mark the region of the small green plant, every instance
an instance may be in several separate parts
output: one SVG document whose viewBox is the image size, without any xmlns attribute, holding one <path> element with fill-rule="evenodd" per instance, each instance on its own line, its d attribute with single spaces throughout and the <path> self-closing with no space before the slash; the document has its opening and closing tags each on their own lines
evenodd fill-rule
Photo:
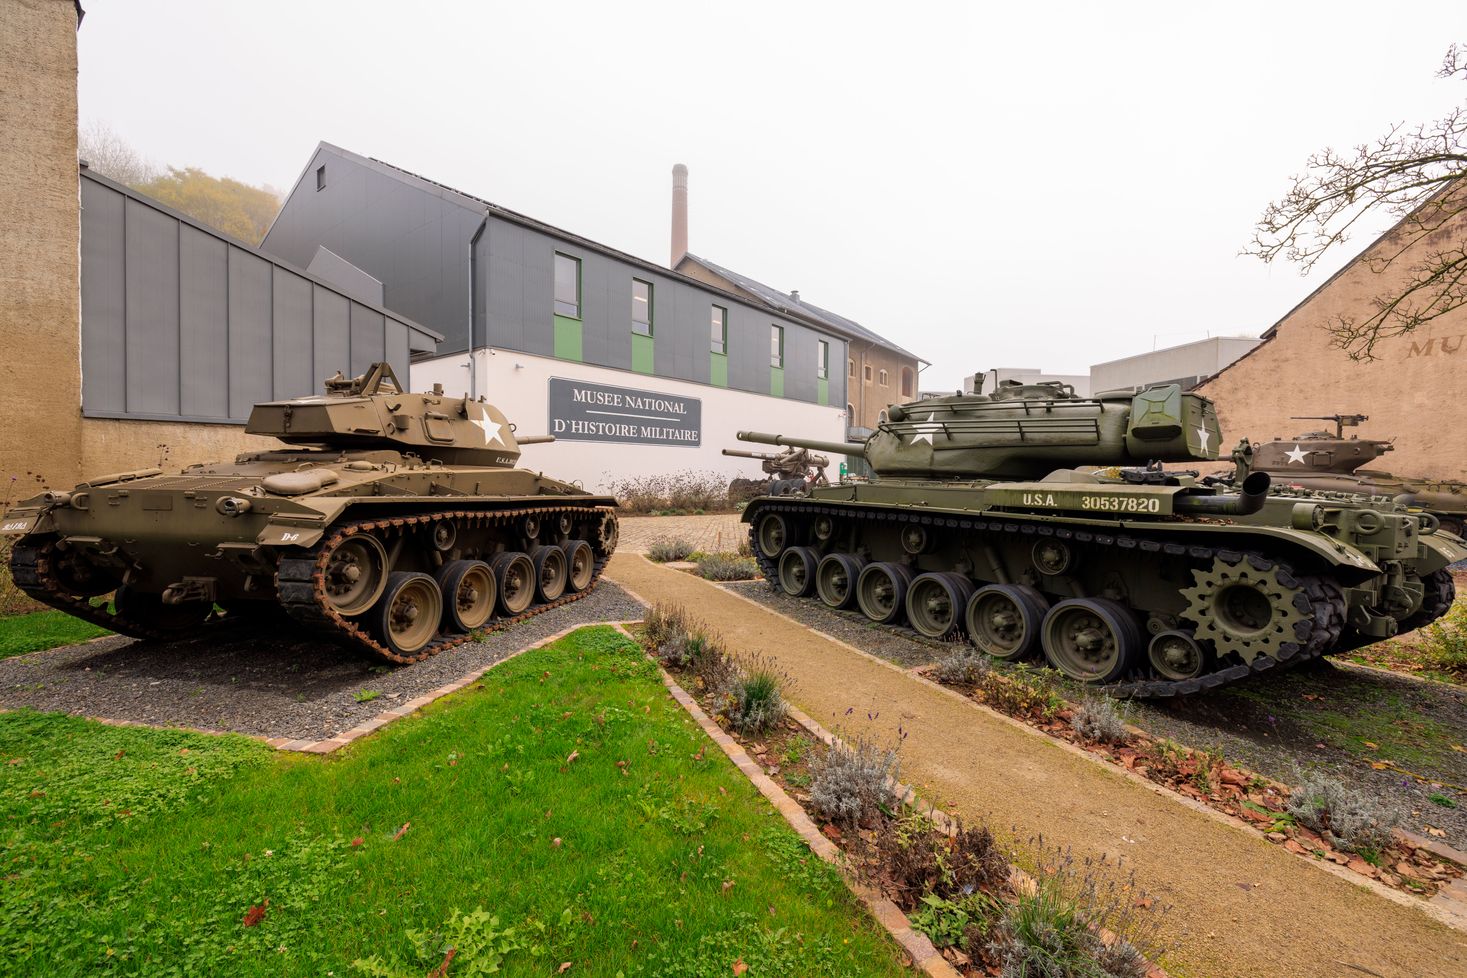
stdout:
<svg viewBox="0 0 1467 978">
<path fill-rule="evenodd" d="M 1392 840 L 1392 830 L 1403 821 L 1401 811 L 1385 806 L 1369 795 L 1349 788 L 1343 782 L 1326 774 L 1315 772 L 1300 778 L 1298 785 L 1291 790 L 1287 810 L 1301 824 L 1315 831 L 1339 849 L 1347 851 L 1358 851 L 1363 848 L 1384 849 Z"/>
<path fill-rule="evenodd" d="M 789 678 L 773 664 L 772 660 L 760 659 L 732 679 L 727 696 L 729 702 L 725 712 L 734 728 L 745 734 L 760 734 L 784 719 L 787 709 L 781 690 L 789 684 Z"/>
<path fill-rule="evenodd" d="M 976 685 L 981 677 L 991 671 L 991 663 L 987 655 L 971 645 L 956 645 L 935 663 L 932 674 L 937 681 L 945 685 L 966 686 Z"/>
<path fill-rule="evenodd" d="M 833 822 L 855 824 L 875 815 L 881 808 L 890 808 L 895 800 L 893 785 L 898 769 L 898 756 L 896 750 L 882 747 L 860 735 L 852 745 L 839 740 L 812 765 L 811 802 L 818 813 Z"/>
<path fill-rule="evenodd" d="M 365 690 L 360 690 L 353 694 L 353 699 L 358 703 L 368 703 L 380 697 L 381 695 L 380 691 L 374 690 Z"/>
<path fill-rule="evenodd" d="M 401 969 L 389 966 L 376 956 L 354 961 L 352 966 L 370 978 L 404 978 L 409 975 L 416 977 L 425 965 L 436 968 L 436 974 L 451 974 L 463 976 L 482 976 L 499 973 L 507 955 L 526 949 L 516 936 L 514 927 L 500 928 L 500 919 L 479 907 L 465 915 L 455 910 L 440 931 L 408 930 L 407 935 L 415 946 L 420 964 L 415 969 Z"/>
<path fill-rule="evenodd" d="M 697 574 L 706 579 L 716 581 L 750 580 L 758 577 L 760 572 L 757 563 L 750 557 L 745 557 L 735 554 L 718 553 L 705 555 L 698 561 Z"/>
<path fill-rule="evenodd" d="M 1427 627 L 1425 640 L 1420 643 L 1421 654 L 1430 666 L 1445 671 L 1467 675 L 1467 604 L 1459 603 L 1450 610 L 1447 615 Z"/>
<path fill-rule="evenodd" d="M 1439 792 L 1434 792 L 1428 795 L 1428 800 L 1434 804 L 1449 809 L 1454 809 L 1458 807 L 1457 802 L 1451 797 Z"/>
<path fill-rule="evenodd" d="M 1127 726 L 1129 706 L 1118 708 L 1115 700 L 1104 694 L 1084 700 L 1074 712 L 1071 723 L 1076 735 L 1086 742 L 1100 744 L 1124 744 L 1130 739 L 1130 733 Z"/>
<path fill-rule="evenodd" d="M 920 909 L 909 915 L 914 929 L 926 934 L 936 948 L 957 946 L 967 948 L 987 934 L 991 919 L 1000 905 L 991 897 L 981 891 L 956 899 L 949 899 L 930 893 L 922 897 Z"/>
<path fill-rule="evenodd" d="M 656 562 L 677 562 L 687 560 L 694 552 L 694 546 L 689 542 L 681 538 L 662 538 L 653 541 L 649 544 L 647 552 L 648 558 Z"/>
</svg>

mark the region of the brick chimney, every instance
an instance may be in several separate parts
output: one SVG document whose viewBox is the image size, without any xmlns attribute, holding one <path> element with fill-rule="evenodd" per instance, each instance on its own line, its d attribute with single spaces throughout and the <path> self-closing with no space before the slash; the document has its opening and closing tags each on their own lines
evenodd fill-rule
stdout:
<svg viewBox="0 0 1467 978">
<path fill-rule="evenodd" d="M 678 163 L 673 168 L 671 243 L 670 267 L 675 268 L 688 251 L 688 170 L 684 164 Z"/>
</svg>

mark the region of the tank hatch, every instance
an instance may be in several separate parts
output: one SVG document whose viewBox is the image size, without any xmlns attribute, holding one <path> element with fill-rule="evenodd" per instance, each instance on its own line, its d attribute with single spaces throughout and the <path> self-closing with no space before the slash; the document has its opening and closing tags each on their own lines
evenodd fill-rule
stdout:
<svg viewBox="0 0 1467 978">
<path fill-rule="evenodd" d="M 494 406 L 483 401 L 445 396 L 440 387 L 429 393 L 405 392 L 388 363 L 376 363 L 365 374 L 349 379 L 339 373 L 325 382 L 325 394 L 254 405 L 245 428 L 248 433 L 274 437 L 291 444 L 316 445 L 347 450 L 393 449 L 450 464 L 513 468 L 520 455 L 520 445 L 507 418 Z"/>
</svg>

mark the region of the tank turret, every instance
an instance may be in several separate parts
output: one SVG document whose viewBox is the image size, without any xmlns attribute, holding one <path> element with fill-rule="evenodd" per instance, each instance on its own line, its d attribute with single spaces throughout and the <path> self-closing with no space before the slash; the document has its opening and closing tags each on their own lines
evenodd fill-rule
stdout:
<svg viewBox="0 0 1467 978">
<path fill-rule="evenodd" d="M 1162 385 L 1138 393 L 1118 392 L 1080 398 L 1068 385 L 1005 383 L 990 394 L 958 394 L 891 406 L 865 444 L 818 441 L 757 432 L 738 432 L 739 440 L 796 447 L 865 458 L 878 476 L 948 479 L 987 477 L 1024 479 L 1041 477 L 1058 468 L 1080 465 L 1135 465 L 1150 462 L 1212 461 L 1218 458 L 1221 436 L 1213 403 L 1198 394 L 1184 393 L 1178 385 Z"/>
<path fill-rule="evenodd" d="M 254 405 L 246 425 L 247 433 L 273 437 L 291 444 L 317 445 L 345 450 L 395 450 L 453 465 L 513 468 L 520 455 L 520 445 L 553 440 L 553 436 L 516 439 L 513 426 L 497 408 L 483 400 L 447 396 L 438 384 L 431 393 L 410 393 L 403 389 L 389 363 L 378 363 L 362 375 L 347 379 L 339 373 L 325 382 L 326 394 Z"/>
<path fill-rule="evenodd" d="M 1254 445 L 1253 467 L 1283 476 L 1295 474 L 1323 475 L 1336 474 L 1346 476 L 1395 449 L 1391 440 L 1346 438 L 1342 429 L 1361 425 L 1369 416 L 1336 414 L 1329 416 L 1310 416 L 1294 417 L 1290 420 L 1319 420 L 1335 422 L 1335 432 L 1321 431 L 1304 432 L 1289 439 L 1276 439 Z"/>
</svg>

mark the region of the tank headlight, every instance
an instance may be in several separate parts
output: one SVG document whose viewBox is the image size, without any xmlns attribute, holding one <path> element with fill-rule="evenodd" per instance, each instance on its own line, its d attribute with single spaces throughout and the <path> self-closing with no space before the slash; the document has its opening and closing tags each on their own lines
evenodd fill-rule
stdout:
<svg viewBox="0 0 1467 978">
<path fill-rule="evenodd" d="M 226 496 L 218 498 L 216 505 L 217 512 L 234 518 L 250 511 L 252 507 L 251 501 L 241 497 Z"/>
<path fill-rule="evenodd" d="M 48 506 L 57 507 L 65 507 L 70 505 L 72 498 L 72 493 L 63 491 L 49 491 L 43 494 L 43 500 Z"/>
<path fill-rule="evenodd" d="M 1291 518 L 1292 526 L 1297 529 L 1309 531 L 1321 529 L 1326 521 L 1323 507 L 1317 504 L 1309 503 L 1297 503 L 1292 507 Z"/>
</svg>

